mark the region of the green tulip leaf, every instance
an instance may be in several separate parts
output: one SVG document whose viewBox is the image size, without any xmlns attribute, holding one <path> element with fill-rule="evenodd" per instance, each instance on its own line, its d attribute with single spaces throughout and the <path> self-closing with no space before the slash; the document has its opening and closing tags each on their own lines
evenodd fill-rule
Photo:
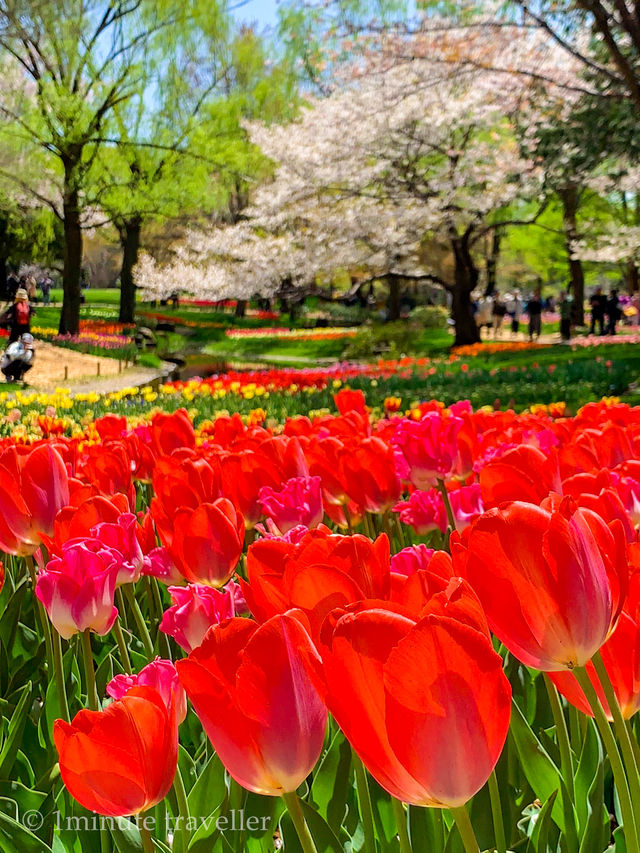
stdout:
<svg viewBox="0 0 640 853">
<path fill-rule="evenodd" d="M 538 798 L 545 803 L 555 790 L 559 793 L 552 806 L 552 817 L 562 832 L 567 832 L 567 820 L 570 824 L 574 822 L 573 803 L 571 803 L 559 770 L 547 753 L 527 722 L 517 704 L 513 701 L 510 734 L 517 751 L 522 769 L 527 780 Z M 575 825 L 569 825 L 569 831 L 576 835 Z"/>
<path fill-rule="evenodd" d="M 51 848 L 35 835 L 20 823 L 10 816 L 0 810 L 0 850 L 4 853 L 51 853 Z"/>
<path fill-rule="evenodd" d="M 29 681 L 20 693 L 20 698 L 16 706 L 10 721 L 5 739 L 0 754 L 0 779 L 8 779 L 16 758 L 22 739 L 30 706 L 32 685 Z"/>
</svg>

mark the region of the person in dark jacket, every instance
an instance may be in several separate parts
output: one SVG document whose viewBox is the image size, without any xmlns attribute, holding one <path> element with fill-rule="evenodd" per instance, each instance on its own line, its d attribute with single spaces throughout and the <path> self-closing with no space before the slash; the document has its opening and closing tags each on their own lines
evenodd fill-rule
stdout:
<svg viewBox="0 0 640 853">
<path fill-rule="evenodd" d="M 602 291 L 602 287 L 597 287 L 590 299 L 591 311 L 591 322 L 590 335 L 595 334 L 596 322 L 599 326 L 599 334 L 604 335 L 604 323 L 607 300 L 606 296 Z"/>
<path fill-rule="evenodd" d="M 609 335 L 616 335 L 616 324 L 620 318 L 621 313 L 620 306 L 620 301 L 618 295 L 618 290 L 613 288 L 606 302 L 605 310 L 607 321 L 606 333 Z"/>
<path fill-rule="evenodd" d="M 541 331 L 541 316 L 543 307 L 541 297 L 540 291 L 536 289 L 533 295 L 529 300 L 527 306 L 527 312 L 529 316 L 529 338 L 531 342 L 534 337 L 539 338 Z"/>
</svg>

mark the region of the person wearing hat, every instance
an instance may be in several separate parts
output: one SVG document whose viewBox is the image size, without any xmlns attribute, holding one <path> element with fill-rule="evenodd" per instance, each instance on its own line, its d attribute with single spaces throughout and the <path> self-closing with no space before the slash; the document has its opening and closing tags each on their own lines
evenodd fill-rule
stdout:
<svg viewBox="0 0 640 853">
<path fill-rule="evenodd" d="M 5 352 L 0 359 L 0 369 L 4 375 L 7 382 L 25 382 L 25 374 L 32 368 L 35 357 L 34 342 L 33 336 L 29 333 L 24 333 L 19 340 L 9 344 Z"/>
<path fill-rule="evenodd" d="M 14 303 L 4 312 L 0 318 L 0 326 L 9 327 L 10 331 L 9 344 L 18 341 L 23 334 L 30 333 L 30 322 L 34 309 L 29 303 L 28 294 L 25 288 L 19 288 L 16 293 Z"/>
</svg>

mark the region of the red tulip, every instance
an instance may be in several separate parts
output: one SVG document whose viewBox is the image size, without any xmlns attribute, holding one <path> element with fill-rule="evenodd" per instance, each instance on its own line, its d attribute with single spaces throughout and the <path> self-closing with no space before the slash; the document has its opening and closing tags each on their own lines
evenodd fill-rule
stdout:
<svg viewBox="0 0 640 853">
<path fill-rule="evenodd" d="M 505 502 L 515 500 L 538 503 L 552 491 L 561 492 L 557 460 L 556 456 L 548 457 L 539 449 L 531 445 L 523 444 L 512 448 L 486 463 L 480 472 L 479 479 L 484 507 L 491 508 Z"/>
<path fill-rule="evenodd" d="M 275 539 L 258 541 L 250 545 L 247 556 L 247 572 L 249 583 L 240 582 L 246 601 L 253 615 L 262 622 L 293 607 L 302 610 L 308 616 L 315 637 L 326 614 L 335 607 L 366 598 L 388 598 L 390 593 L 389 543 L 386 535 L 382 535 L 373 543 L 362 535 L 346 536 L 332 535 L 326 527 L 308 532 L 297 544 Z"/>
<path fill-rule="evenodd" d="M 153 471 L 153 484 L 154 496 L 151 503 L 151 513 L 162 542 L 169 547 L 173 537 L 176 511 L 180 508 L 188 508 L 194 510 L 203 503 L 213 504 L 222 495 L 219 466 L 200 458 L 184 457 L 179 460 L 174 457 L 163 457 L 158 460 Z"/>
<path fill-rule="evenodd" d="M 366 510 L 373 513 L 383 513 L 390 509 L 400 496 L 401 484 L 396 472 L 394 455 L 392 447 L 378 437 L 369 437 L 347 449 L 343 459 L 343 467 L 347 492 L 352 499 Z"/>
<path fill-rule="evenodd" d="M 552 511 L 531 504 L 516 502 L 489 511 L 472 524 L 465 539 L 466 549 L 453 541 L 454 570 L 468 579 L 485 607 L 491 629 L 515 656 L 528 666 L 547 671 L 583 666 L 603 644 L 618 616 L 626 587 L 626 567 L 621 529 L 616 522 L 609 527 L 591 511 L 577 508 L 571 498 L 565 498 Z"/>
<path fill-rule="evenodd" d="M 132 479 L 132 468 L 131 461 L 126 443 L 122 440 L 111 440 L 105 443 L 87 448 L 84 457 L 79 466 L 79 472 L 87 482 L 95 486 L 99 493 L 106 496 L 113 496 L 120 493 L 127 495 L 131 506 L 135 504 L 135 491 Z"/>
<path fill-rule="evenodd" d="M 56 515 L 53 527 L 53 536 L 44 538 L 44 542 L 50 555 L 60 556 L 64 545 L 68 540 L 90 536 L 91 529 L 102 522 L 117 523 L 121 514 L 130 512 L 129 502 L 125 495 L 118 494 L 108 498 L 101 495 L 96 495 L 85 500 L 79 506 L 65 506 Z"/>
<path fill-rule="evenodd" d="M 43 444 L 20 456 L 15 447 L 10 447 L 0 455 L 0 549 L 8 553 L 22 556 L 33 554 L 41 544 L 41 534 L 52 535 L 54 530 L 54 520 L 58 511 L 69 502 L 69 486 L 67 470 L 61 456 L 49 444 Z"/>
<path fill-rule="evenodd" d="M 163 800 L 172 785 L 177 765 L 178 743 L 175 709 L 170 712 L 157 690 L 148 686 L 135 686 L 122 698 L 113 702 L 103 711 L 81 710 L 70 724 L 58 719 L 54 724 L 53 735 L 59 757 L 60 773 L 69 792 L 85 808 L 106 816 L 134 815 L 147 810 Z"/>
<path fill-rule="evenodd" d="M 260 626 L 247 619 L 234 618 L 212 628 L 199 648 L 176 664 L 180 679 L 211 742 L 221 760 L 233 778 L 249 791 L 275 796 L 296 790 L 313 768 L 322 750 L 327 716 L 325 707 L 310 679 L 310 671 L 319 679 L 320 659 L 304 627 L 292 614 L 282 614 Z"/>
<path fill-rule="evenodd" d="M 159 412 L 154 415 L 150 425 L 152 445 L 157 456 L 169 455 L 175 450 L 185 448 L 191 449 L 195 447 L 195 435 L 191 419 L 185 409 L 179 409 L 171 414 Z"/>
<path fill-rule="evenodd" d="M 259 499 L 260 489 L 266 486 L 277 488 L 281 482 L 281 477 L 273 461 L 263 452 L 259 450 L 247 450 L 237 453 L 231 453 L 221 458 L 222 481 L 224 494 L 231 500 L 242 515 L 248 529 L 252 528 L 260 519 L 262 512 Z"/>
<path fill-rule="evenodd" d="M 243 518 L 230 501 L 221 497 L 213 503 L 205 503 L 193 510 L 182 507 L 176 510 L 173 520 L 174 528 L 173 535 L 170 543 L 165 543 L 169 554 L 178 569 L 187 581 L 194 583 L 204 583 L 216 587 L 221 587 L 230 579 L 242 554 L 245 529 Z"/>
<path fill-rule="evenodd" d="M 500 755 L 509 726 L 511 689 L 502 669 L 502 658 L 494 651 L 480 604 L 465 582 L 458 578 L 448 582 L 432 579 L 439 588 L 420 616 L 414 617 L 402 607 L 369 600 L 332 613 L 323 624 L 321 650 L 327 684 L 326 704 L 351 744 L 376 780 L 394 797 L 413 804 L 454 808 L 466 802 L 485 784 Z"/>
<path fill-rule="evenodd" d="M 334 395 L 334 402 L 338 410 L 341 415 L 346 415 L 351 412 L 355 412 L 362 415 L 367 415 L 366 402 L 365 396 L 362 390 L 355 390 L 344 388 Z"/>
</svg>

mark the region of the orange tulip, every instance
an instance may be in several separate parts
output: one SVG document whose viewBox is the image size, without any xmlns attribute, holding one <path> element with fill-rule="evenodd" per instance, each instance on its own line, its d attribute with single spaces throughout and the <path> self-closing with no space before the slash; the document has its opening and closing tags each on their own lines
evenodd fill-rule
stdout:
<svg viewBox="0 0 640 853">
<path fill-rule="evenodd" d="M 131 688 L 123 698 L 115 701 L 103 711 L 82 710 L 74 718 L 71 724 L 56 719 L 53 732 L 55 745 L 58 751 L 61 776 L 71 795 L 85 808 L 106 816 L 134 815 L 150 809 L 164 798 L 172 785 L 177 765 L 178 743 L 175 705 L 170 712 L 158 691 L 148 686 Z"/>
<path fill-rule="evenodd" d="M 609 526 L 590 510 L 577 508 L 571 497 L 561 500 L 557 497 L 549 502 L 554 508 L 550 510 L 531 504 L 515 502 L 490 510 L 473 523 L 464 537 L 464 546 L 453 537 L 454 570 L 468 579 L 485 608 L 491 629 L 513 654 L 526 665 L 545 671 L 562 670 L 584 665 L 604 643 L 619 613 L 626 588 L 626 562 L 624 558 L 624 538 L 618 521 Z"/>
<path fill-rule="evenodd" d="M 502 669 L 502 660 L 493 648 L 481 606 L 467 584 L 458 577 L 443 583 L 417 618 L 400 605 L 367 600 L 333 612 L 323 624 L 321 651 L 327 684 L 326 704 L 360 758 L 379 783 L 398 800 L 424 806 L 455 807 L 462 805 L 485 784 L 500 755 L 509 726 L 511 689 Z"/>
<path fill-rule="evenodd" d="M 181 682 L 216 752 L 233 778 L 250 791 L 273 796 L 295 791 L 311 771 L 318 759 L 323 745 L 327 715 L 323 702 L 312 683 L 310 673 L 315 672 L 314 680 L 319 678 L 320 660 L 306 630 L 292 613 L 277 616 L 260 626 L 248 619 L 234 618 L 210 628 L 202 644 L 176 665 Z"/>
<path fill-rule="evenodd" d="M 19 455 L 15 447 L 10 447 L 0 455 L 0 549 L 8 553 L 23 556 L 33 554 L 41 544 L 41 534 L 52 535 L 54 530 L 54 520 L 59 510 L 69 502 L 69 480 L 64 462 L 56 450 L 44 443 L 25 454 Z"/>
</svg>

